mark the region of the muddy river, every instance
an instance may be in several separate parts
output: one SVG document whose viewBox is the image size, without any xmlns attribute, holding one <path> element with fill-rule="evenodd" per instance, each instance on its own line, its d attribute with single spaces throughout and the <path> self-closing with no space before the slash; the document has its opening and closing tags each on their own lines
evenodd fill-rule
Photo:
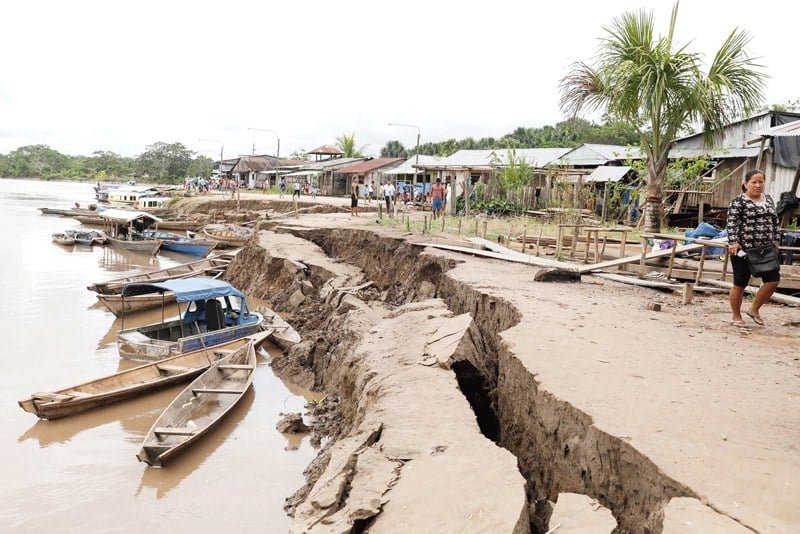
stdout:
<svg viewBox="0 0 800 534">
<path fill-rule="evenodd" d="M 106 247 L 66 248 L 52 242 L 50 234 L 79 225 L 71 218 L 40 214 L 38 207 L 71 207 L 76 201 L 86 206 L 94 200 L 91 184 L 54 183 L 0 179 L 0 224 L 5 239 L 0 250 L 2 361 L 0 416 L 5 425 L 0 437 L 0 452 L 5 460 L 0 483 L 0 531 L 9 532 L 106 532 L 184 531 L 209 532 L 234 525 L 243 532 L 286 532 L 290 523 L 282 509 L 284 498 L 304 483 L 302 471 L 315 454 L 308 438 L 285 436 L 274 429 L 283 412 L 302 411 L 309 393 L 275 378 L 267 362 L 280 352 L 271 347 L 262 348 L 253 388 L 225 421 L 209 436 L 164 469 L 145 467 L 135 456 L 149 427 L 182 386 L 58 421 L 40 421 L 16 404 L 33 392 L 54 390 L 110 374 L 132 365 L 118 357 L 114 337 L 122 322 L 104 309 L 86 287 L 92 282 L 165 267 L 195 259 L 181 254 L 159 254 L 155 259 Z M 135 318 L 142 323 L 160 319 L 160 312 Z M 125 326 L 136 324 L 128 317 Z"/>
</svg>

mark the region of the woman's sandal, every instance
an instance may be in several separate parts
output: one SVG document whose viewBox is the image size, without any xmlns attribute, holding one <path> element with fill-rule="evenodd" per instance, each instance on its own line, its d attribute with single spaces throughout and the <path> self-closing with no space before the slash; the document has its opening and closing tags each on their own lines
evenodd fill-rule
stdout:
<svg viewBox="0 0 800 534">
<path fill-rule="evenodd" d="M 752 319 L 754 323 L 760 326 L 764 326 L 765 324 L 764 320 L 762 319 L 760 315 L 751 313 L 752 312 L 747 311 L 743 311 L 743 313 Z"/>
<path fill-rule="evenodd" d="M 747 324 L 742 320 L 740 318 L 739 320 L 735 320 L 731 321 L 731 324 L 736 327 L 741 328 L 748 328 Z"/>
</svg>

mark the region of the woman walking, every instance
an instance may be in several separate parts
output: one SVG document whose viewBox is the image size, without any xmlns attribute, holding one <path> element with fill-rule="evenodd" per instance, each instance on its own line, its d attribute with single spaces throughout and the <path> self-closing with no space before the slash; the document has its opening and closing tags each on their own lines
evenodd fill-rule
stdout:
<svg viewBox="0 0 800 534">
<path fill-rule="evenodd" d="M 730 290 L 729 299 L 732 312 L 732 325 L 745 326 L 741 311 L 744 291 L 752 274 L 747 258 L 747 251 L 770 246 L 777 252 L 780 238 L 778 218 L 773 199 L 768 195 L 764 194 L 765 178 L 763 171 L 751 170 L 746 173 L 742 187 L 744 192 L 732 200 L 728 209 L 727 226 L 729 245 L 728 250 L 730 255 L 733 272 L 733 285 Z M 765 323 L 760 314 L 760 309 L 770 298 L 775 291 L 780 281 L 780 268 L 777 262 L 775 269 L 758 275 L 763 281 L 751 306 L 742 312 L 762 327 Z"/>
</svg>

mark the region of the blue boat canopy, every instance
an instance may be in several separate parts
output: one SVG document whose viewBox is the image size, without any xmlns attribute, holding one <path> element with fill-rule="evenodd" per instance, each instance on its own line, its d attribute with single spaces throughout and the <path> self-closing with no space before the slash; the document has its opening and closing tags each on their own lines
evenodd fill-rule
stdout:
<svg viewBox="0 0 800 534">
<path fill-rule="evenodd" d="M 234 296 L 245 299 L 243 294 L 227 282 L 209 278 L 199 278 L 175 279 L 157 283 L 133 283 L 125 285 L 121 293 L 123 297 L 170 291 L 176 294 L 178 302 L 196 301 L 228 296 Z"/>
</svg>

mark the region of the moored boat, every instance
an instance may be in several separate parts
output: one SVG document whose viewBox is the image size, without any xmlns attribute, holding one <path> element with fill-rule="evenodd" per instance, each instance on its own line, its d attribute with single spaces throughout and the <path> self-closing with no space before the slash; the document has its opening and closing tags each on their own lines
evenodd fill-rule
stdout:
<svg viewBox="0 0 800 534">
<path fill-rule="evenodd" d="M 161 414 L 153 424 L 143 441 L 142 447 L 136 458 L 152 466 L 161 467 L 186 449 L 204 435 L 216 424 L 225 417 L 251 387 L 256 367 L 256 356 L 253 343 L 249 342 L 212 365 L 183 390 Z"/>
<path fill-rule="evenodd" d="M 104 294 L 117 294 L 121 292 L 124 286 L 131 283 L 160 282 L 172 279 L 199 276 L 217 276 L 224 272 L 231 260 L 218 258 L 206 258 L 203 259 L 159 270 L 94 283 L 86 288 L 90 290 Z"/>
<path fill-rule="evenodd" d="M 217 242 L 206 239 L 191 238 L 168 232 L 154 231 L 144 231 L 143 236 L 161 241 L 161 249 L 202 257 L 206 257 L 216 246 Z"/>
<path fill-rule="evenodd" d="M 264 306 L 258 306 L 257 310 L 264 318 L 265 323 L 269 323 L 273 331 L 271 339 L 276 345 L 285 350 L 298 343 L 302 340 L 300 334 L 286 321 L 282 317 L 272 310 Z"/>
<path fill-rule="evenodd" d="M 172 292 L 167 292 L 162 295 L 157 294 L 151 295 L 146 295 L 130 296 L 126 298 L 119 294 L 98 294 L 97 297 L 100 302 L 117 317 L 145 310 L 176 303 L 176 296 Z"/>
<path fill-rule="evenodd" d="M 155 283 L 136 283 L 126 285 L 121 292 L 122 297 L 173 291 L 179 304 L 186 303 L 185 310 L 179 318 L 134 328 L 120 330 L 117 334 L 118 348 L 121 357 L 137 360 L 156 360 L 203 348 L 207 348 L 252 334 L 262 329 L 264 318 L 259 312 L 249 310 L 245 296 L 229 283 L 209 278 L 184 278 Z"/>
<path fill-rule="evenodd" d="M 77 385 L 50 392 L 33 393 L 30 398 L 18 402 L 23 409 L 43 419 L 58 419 L 153 392 L 177 383 L 184 382 L 196 377 L 224 355 L 223 351 L 235 350 L 251 342 L 258 347 L 271 333 L 270 329 L 207 350 L 194 351 L 156 362 L 152 362 Z"/>
<path fill-rule="evenodd" d="M 94 244 L 106 244 L 108 240 L 107 236 L 101 231 L 88 231 L 71 229 L 64 232 L 64 233 L 72 237 L 77 244 L 85 246 L 91 246 Z"/>
<path fill-rule="evenodd" d="M 239 229 L 235 230 L 205 226 L 207 227 L 203 227 L 201 235 L 206 238 L 216 241 L 220 247 L 227 247 L 234 248 L 244 246 L 252 235 L 252 230 L 248 229 Z"/>
<path fill-rule="evenodd" d="M 159 240 L 147 238 L 142 234 L 152 224 L 160 222 L 159 218 L 146 212 L 115 209 L 107 209 L 98 216 L 106 223 L 108 241 L 111 245 L 122 249 L 154 255 L 156 254 L 162 244 Z"/>
<path fill-rule="evenodd" d="M 75 239 L 71 236 L 66 233 L 62 232 L 52 233 L 52 239 L 55 243 L 66 246 L 70 246 L 75 244 Z"/>
</svg>

